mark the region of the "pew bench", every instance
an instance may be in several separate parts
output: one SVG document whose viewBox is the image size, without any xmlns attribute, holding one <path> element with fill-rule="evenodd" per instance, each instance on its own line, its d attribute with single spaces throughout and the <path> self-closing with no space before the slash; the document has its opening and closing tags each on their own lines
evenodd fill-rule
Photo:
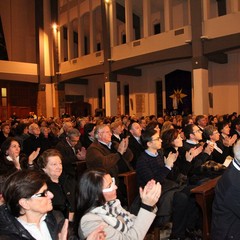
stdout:
<svg viewBox="0 0 240 240">
<path fill-rule="evenodd" d="M 215 193 L 215 191 L 214 190 L 217 183 L 221 176 L 219 176 L 215 178 L 207 181 L 196 187 L 192 189 L 191 188 L 191 192 L 195 194 L 195 198 L 197 203 L 198 203 L 201 208 L 203 215 L 203 240 L 209 240 L 210 238 L 211 219 L 212 215 L 212 205 Z"/>
</svg>

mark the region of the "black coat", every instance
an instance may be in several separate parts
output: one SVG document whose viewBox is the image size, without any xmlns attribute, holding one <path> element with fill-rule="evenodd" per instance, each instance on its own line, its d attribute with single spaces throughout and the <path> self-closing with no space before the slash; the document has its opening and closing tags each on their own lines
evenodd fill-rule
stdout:
<svg viewBox="0 0 240 240">
<path fill-rule="evenodd" d="M 0 239 L 23 240 L 35 240 L 35 239 L 18 221 L 8 210 L 6 206 L 7 205 L 4 205 L 0 206 Z M 55 219 L 51 213 L 48 213 L 46 218 L 45 220 L 50 234 L 53 240 L 58 239 L 58 229 L 57 224 Z"/>
<path fill-rule="evenodd" d="M 218 182 L 217 186 L 215 188 L 215 198 L 213 203 L 212 214 L 212 224 L 211 233 L 212 235 L 211 240 L 217 240 L 221 239 L 222 240 L 233 239 L 240 240 L 240 201 L 239 203 L 240 195 L 240 184 L 239 186 L 240 178 L 240 166 L 236 165 L 236 160 L 233 160 Z"/>
</svg>

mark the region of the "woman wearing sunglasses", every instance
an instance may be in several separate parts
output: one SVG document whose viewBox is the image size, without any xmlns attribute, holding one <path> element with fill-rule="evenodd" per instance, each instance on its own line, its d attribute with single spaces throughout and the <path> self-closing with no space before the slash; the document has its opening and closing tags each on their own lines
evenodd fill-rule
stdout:
<svg viewBox="0 0 240 240">
<path fill-rule="evenodd" d="M 52 208 L 52 202 L 53 194 L 48 190 L 46 182 L 47 180 L 47 175 L 39 171 L 33 170 L 21 170 L 9 176 L 4 185 L 3 192 L 3 198 L 6 203 L 0 206 L 0 239 L 19 240 L 66 240 L 67 236 L 68 220 L 65 220 L 64 225 L 58 226 L 54 217 L 51 212 Z M 103 231 L 103 225 L 98 228 L 95 228 L 87 240 L 94 240 L 105 239 L 105 234 Z"/>
<path fill-rule="evenodd" d="M 78 231 L 80 239 L 85 239 L 94 229 L 100 225 L 105 225 L 104 231 L 106 235 L 106 239 L 110 239 L 114 240 L 123 239 L 140 240 L 144 238 L 156 215 L 155 214 L 156 210 L 155 205 L 159 198 L 161 193 L 161 185 L 152 180 L 148 182 L 144 189 L 140 188 L 140 195 L 142 202 L 141 207 L 137 216 L 131 214 L 122 207 L 120 202 L 117 198 L 116 193 L 117 187 L 115 184 L 115 179 L 111 177 L 108 173 L 103 170 L 91 170 L 84 173 L 78 185 L 79 194 L 78 198 L 76 223 L 78 224 Z"/>
</svg>

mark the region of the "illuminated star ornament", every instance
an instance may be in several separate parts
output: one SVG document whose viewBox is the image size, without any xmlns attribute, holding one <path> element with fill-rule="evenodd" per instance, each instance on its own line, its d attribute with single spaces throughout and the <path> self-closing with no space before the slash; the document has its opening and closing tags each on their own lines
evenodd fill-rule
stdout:
<svg viewBox="0 0 240 240">
<path fill-rule="evenodd" d="M 187 96 L 186 94 L 182 93 L 182 89 L 179 90 L 179 89 L 175 90 L 174 89 L 174 94 L 173 94 L 170 96 L 169 97 L 173 99 L 173 109 L 177 109 L 179 104 L 179 102 L 183 103 L 182 99 Z"/>
</svg>

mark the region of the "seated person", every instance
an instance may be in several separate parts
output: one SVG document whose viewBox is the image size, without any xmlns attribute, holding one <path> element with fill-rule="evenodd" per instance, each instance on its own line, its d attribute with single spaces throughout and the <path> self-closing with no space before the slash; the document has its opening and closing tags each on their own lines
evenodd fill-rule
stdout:
<svg viewBox="0 0 240 240">
<path fill-rule="evenodd" d="M 19 240 L 19 239 L 38 240 L 46 239 L 51 240 L 67 240 L 67 236 L 68 220 L 65 220 L 64 225 L 59 226 L 51 212 L 52 208 L 52 202 L 53 194 L 48 189 L 46 183 L 47 179 L 47 175 L 35 170 L 22 170 L 24 171 L 19 171 L 13 174 L 8 178 L 3 180 L 5 181 L 2 193 L 0 196 L 1 203 L 0 208 L 0 239 Z M 96 240 L 100 239 L 105 240 L 105 235 L 102 224 L 88 236 L 87 240 Z M 2 205 L 2 199 L 4 202 Z"/>
<path fill-rule="evenodd" d="M 217 123 L 218 131 L 220 134 L 219 142 L 221 142 L 224 147 L 225 148 L 229 148 L 229 155 L 233 157 L 233 146 L 237 139 L 237 135 L 235 133 L 231 138 L 230 134 L 230 130 L 229 123 L 226 121 L 221 121 Z"/>
<path fill-rule="evenodd" d="M 25 154 L 21 153 L 20 144 L 15 138 L 11 137 L 10 137 L 6 139 L 2 145 L 0 155 L 0 175 L 10 174 L 16 171 L 23 169 L 34 168 L 34 159 L 36 159 L 38 155 L 40 150 L 39 148 L 35 151 L 33 151 L 28 158 Z"/>
<path fill-rule="evenodd" d="M 234 158 L 230 165 L 225 171 L 215 187 L 215 198 L 213 203 L 212 212 L 212 217 L 211 238 L 212 240 L 227 239 L 240 239 L 240 233 L 239 229 L 240 223 L 240 210 L 239 206 L 240 192 L 240 184 L 239 186 L 240 178 L 240 142 L 239 139 L 233 148 L 234 154 Z"/>
<path fill-rule="evenodd" d="M 39 158 L 37 162 L 39 167 L 48 175 L 47 184 L 48 188 L 54 195 L 52 201 L 53 205 L 54 213 L 56 213 L 55 217 L 58 216 L 60 220 L 66 218 L 73 222 L 73 216 L 75 205 L 75 186 L 73 182 L 69 182 L 65 176 L 61 176 L 62 172 L 62 164 L 61 155 L 59 151 L 54 149 L 49 149 L 45 151 Z"/>
<path fill-rule="evenodd" d="M 145 187 L 140 189 L 140 194 L 142 202 L 141 208 L 137 216 L 129 213 L 122 207 L 120 202 L 117 198 L 116 193 L 117 186 L 115 184 L 115 180 L 108 173 L 103 170 L 90 170 L 92 171 L 85 172 L 80 181 L 78 186 L 79 190 L 78 202 L 77 207 L 78 205 L 77 213 L 79 214 L 76 221 L 79 225 L 78 231 L 81 239 L 83 239 L 87 237 L 91 231 L 101 224 L 105 224 L 106 226 L 104 230 L 106 234 L 106 239 L 118 240 L 122 239 L 143 240 L 149 228 L 155 217 L 155 213 L 156 209 L 154 207 L 160 196 L 161 192 L 161 187 L 159 183 L 155 183 L 155 181 L 149 181 Z"/>
<path fill-rule="evenodd" d="M 203 132 L 206 138 L 206 144 L 212 144 L 213 148 L 213 150 L 211 153 L 211 154 L 208 159 L 211 160 L 215 160 L 213 161 L 223 164 L 226 158 L 229 154 L 229 147 L 225 147 L 222 142 L 219 141 L 220 137 L 220 133 L 219 133 L 217 128 L 212 125 L 209 125 L 204 128 Z"/>
<path fill-rule="evenodd" d="M 159 221 L 154 223 L 160 226 L 165 224 L 171 220 L 173 224 L 172 231 L 170 238 L 171 239 L 185 238 L 185 232 L 188 226 L 188 219 L 195 209 L 195 204 L 185 191 L 184 192 L 185 186 L 184 185 L 180 186 L 178 182 L 173 180 L 169 180 L 168 177 L 171 172 L 175 162 L 178 157 L 178 152 L 174 151 L 168 153 L 167 157 L 164 157 L 162 153 L 159 150 L 161 149 L 162 141 L 157 130 L 151 129 L 147 129 L 142 135 L 142 143 L 145 148 L 145 152 L 142 153 L 137 162 L 137 169 L 136 167 L 137 178 L 139 186 L 144 186 L 149 180 L 153 179 L 156 181 L 161 183 L 162 187 L 162 196 L 157 204 L 159 209 L 157 213 L 158 218 L 155 220 Z"/>
<path fill-rule="evenodd" d="M 19 239 L 31 239 L 29 240 L 38 239 L 36 240 L 45 239 L 66 239 L 67 229 L 68 222 L 66 220 L 60 236 L 58 236 L 58 227 L 55 219 L 51 213 L 49 213 L 52 209 L 52 204 L 51 199 L 53 198 L 53 194 L 47 189 L 47 176 L 39 171 L 33 170 L 22 170 L 14 173 L 6 180 L 3 191 L 3 197 L 6 204 L 2 205 L 0 209 L 0 239 L 4 239 L 7 238 L 12 240 Z"/>
</svg>

